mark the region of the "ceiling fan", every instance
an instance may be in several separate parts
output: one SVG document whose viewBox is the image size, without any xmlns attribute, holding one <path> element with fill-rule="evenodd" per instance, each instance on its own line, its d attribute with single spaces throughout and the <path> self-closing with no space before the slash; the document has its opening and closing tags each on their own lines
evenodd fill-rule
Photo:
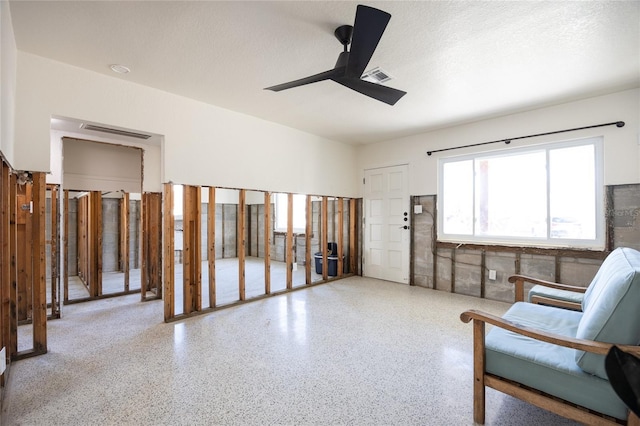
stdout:
<svg viewBox="0 0 640 426">
<path fill-rule="evenodd" d="M 406 92 L 389 87 L 363 80 L 361 78 L 380 40 L 391 17 L 389 13 L 370 7 L 358 4 L 357 8 L 354 25 L 344 25 L 337 28 L 333 34 L 345 48 L 340 54 L 334 68 L 305 78 L 269 87 L 264 90 L 280 91 L 325 80 L 331 80 L 360 93 L 393 106 Z M 351 50 L 347 50 L 348 44 L 351 44 Z"/>
</svg>

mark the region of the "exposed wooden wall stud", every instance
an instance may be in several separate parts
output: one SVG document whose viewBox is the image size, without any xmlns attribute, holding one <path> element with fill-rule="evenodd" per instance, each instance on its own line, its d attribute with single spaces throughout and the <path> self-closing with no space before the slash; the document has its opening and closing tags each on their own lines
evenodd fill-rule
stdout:
<svg viewBox="0 0 640 426">
<path fill-rule="evenodd" d="M 209 297 L 209 306 L 213 308 L 216 306 L 216 277 L 215 270 L 216 248 L 215 242 L 216 234 L 215 229 L 216 225 L 215 216 L 215 187 L 209 187 L 208 195 L 209 201 L 207 207 L 207 236 L 208 258 L 208 275 Z"/>
<path fill-rule="evenodd" d="M 350 273 L 356 273 L 356 248 L 358 247 L 357 242 L 357 225 L 358 221 L 356 219 L 356 199 L 350 199 L 349 218 L 349 234 L 350 232 L 349 241 L 349 269 Z"/>
<path fill-rule="evenodd" d="M 293 241 L 293 194 L 289 193 L 287 199 L 287 230 L 285 248 L 286 277 L 286 289 L 293 289 L 293 252 L 294 248 Z"/>
<path fill-rule="evenodd" d="M 265 295 L 270 295 L 271 291 L 270 255 L 271 251 L 272 220 L 271 209 L 271 192 L 264 192 L 264 235 L 264 248 L 265 288 Z"/>
<path fill-rule="evenodd" d="M 9 343 L 9 350 L 12 360 L 17 352 L 17 342 L 18 338 L 17 334 L 18 320 L 18 261 L 17 257 L 18 251 L 17 241 L 18 229 L 17 222 L 18 212 L 17 197 L 18 191 L 17 178 L 15 174 L 10 174 L 10 205 L 9 209 L 10 215 L 9 244 L 9 248 L 11 255 L 10 266 L 11 286 L 10 290 L 11 294 L 10 317 L 11 318 L 9 326 L 11 335 Z"/>
<path fill-rule="evenodd" d="M 200 220 L 201 200 L 199 187 L 183 185 L 183 192 L 183 296 L 184 314 L 188 314 L 192 312 L 201 310 L 201 233 Z"/>
<path fill-rule="evenodd" d="M 337 207 L 338 211 L 338 241 L 337 243 L 338 247 L 337 272 L 337 276 L 342 276 L 344 272 L 343 257 L 344 250 L 343 246 L 344 232 L 344 205 L 343 207 L 344 199 L 340 196 L 337 201 L 339 202 Z"/>
<path fill-rule="evenodd" d="M 322 273 L 323 279 L 325 282 L 328 278 L 328 255 L 327 251 L 328 247 L 328 197 L 324 196 L 322 197 L 321 212 L 321 243 L 320 250 L 322 254 Z"/>
<path fill-rule="evenodd" d="M 312 222 L 312 197 L 309 195 L 306 196 L 305 225 L 305 281 L 307 285 L 312 284 L 312 258 L 311 253 L 312 227 L 313 223 Z"/>
<path fill-rule="evenodd" d="M 45 212 L 46 200 L 45 194 L 46 186 L 45 174 L 41 172 L 33 173 L 33 196 L 32 233 L 33 269 L 33 346 L 34 354 L 42 354 L 47 352 L 47 311 L 46 288 L 46 261 L 45 238 L 45 222 L 46 216 Z"/>
<path fill-rule="evenodd" d="M 63 201 L 63 264 L 63 268 L 64 272 L 63 277 L 63 299 L 65 303 L 69 301 L 69 190 L 64 190 Z"/>
<path fill-rule="evenodd" d="M 11 248 L 10 240 L 11 218 L 11 187 L 10 168 L 2 161 L 0 161 L 1 172 L 0 177 L 0 246 L 1 253 L 0 262 L 0 281 L 1 295 L 2 299 L 0 309 L 0 327 L 1 331 L 0 340 L 0 347 L 6 347 L 6 357 L 5 362 L 10 361 L 12 356 L 15 351 L 12 345 L 12 326 L 13 324 L 12 315 L 15 315 L 15 303 L 16 295 L 12 285 Z M 0 380 L 0 384 L 4 385 L 6 374 L 3 374 Z"/>
<path fill-rule="evenodd" d="M 239 198 L 238 202 L 237 221 L 237 244 L 238 266 L 239 300 L 246 300 L 245 278 L 246 244 L 246 190 L 240 189 L 238 193 Z"/>
<path fill-rule="evenodd" d="M 129 267 L 130 260 L 129 256 L 130 244 L 130 224 L 129 217 L 130 211 L 129 194 L 124 192 L 122 199 L 120 201 L 120 230 L 119 234 L 120 238 L 120 269 L 124 275 L 124 292 L 129 291 L 130 287 L 130 265 Z"/>
<path fill-rule="evenodd" d="M 174 247 L 174 221 L 173 206 L 174 202 L 173 191 L 173 185 L 165 182 L 163 196 L 163 249 L 164 257 L 163 268 L 164 316 L 165 322 L 175 318 L 175 294 L 174 290 L 175 280 Z"/>
</svg>

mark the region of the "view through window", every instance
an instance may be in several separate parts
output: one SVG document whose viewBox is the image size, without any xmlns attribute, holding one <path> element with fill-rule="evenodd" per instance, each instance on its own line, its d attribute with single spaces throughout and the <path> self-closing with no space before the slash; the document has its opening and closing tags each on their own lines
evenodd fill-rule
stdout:
<svg viewBox="0 0 640 426">
<path fill-rule="evenodd" d="M 299 233 L 304 232 L 306 225 L 306 195 L 300 194 L 293 194 L 293 224 L 294 232 Z M 288 194 L 284 193 L 275 193 L 276 225 L 276 229 L 279 231 L 287 231 L 287 222 Z"/>
<path fill-rule="evenodd" d="M 439 162 L 439 214 L 438 229 L 439 239 L 443 241 L 593 248 L 602 248 L 604 243 L 604 215 L 602 167 L 602 138 L 590 138 L 573 141 L 443 159 Z"/>
</svg>

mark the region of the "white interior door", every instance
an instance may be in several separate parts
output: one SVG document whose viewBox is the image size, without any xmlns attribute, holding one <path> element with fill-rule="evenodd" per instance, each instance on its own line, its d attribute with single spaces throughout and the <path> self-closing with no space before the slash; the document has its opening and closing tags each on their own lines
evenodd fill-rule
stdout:
<svg viewBox="0 0 640 426">
<path fill-rule="evenodd" d="M 364 249 L 363 272 L 365 276 L 403 283 L 409 283 L 409 247 L 410 227 L 408 184 L 408 165 L 365 170 L 364 210 Z"/>
</svg>

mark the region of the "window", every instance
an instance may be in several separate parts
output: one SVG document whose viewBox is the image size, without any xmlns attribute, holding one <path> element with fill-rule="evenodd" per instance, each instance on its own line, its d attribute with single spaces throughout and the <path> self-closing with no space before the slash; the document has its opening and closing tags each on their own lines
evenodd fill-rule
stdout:
<svg viewBox="0 0 640 426">
<path fill-rule="evenodd" d="M 439 165 L 438 232 L 441 241 L 550 247 L 604 248 L 604 224 L 602 138 L 591 138 L 567 142 L 535 146 L 489 153 L 441 159 Z"/>
<path fill-rule="evenodd" d="M 306 228 L 306 196 L 302 194 L 293 194 L 293 227 L 295 233 L 304 233 Z M 276 230 L 280 232 L 287 232 L 287 227 L 288 217 L 287 213 L 288 207 L 288 194 L 284 193 L 275 193 L 275 200 Z"/>
</svg>

